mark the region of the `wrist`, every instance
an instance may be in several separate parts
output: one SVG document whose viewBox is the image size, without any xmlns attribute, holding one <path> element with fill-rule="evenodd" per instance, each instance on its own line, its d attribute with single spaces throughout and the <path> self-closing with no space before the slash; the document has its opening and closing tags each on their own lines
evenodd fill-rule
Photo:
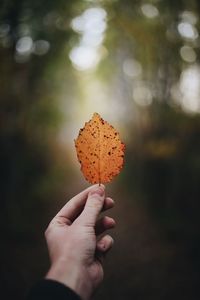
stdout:
<svg viewBox="0 0 200 300">
<path fill-rule="evenodd" d="M 92 289 L 90 281 L 87 277 L 86 270 L 82 267 L 77 266 L 76 262 L 73 263 L 72 261 L 68 262 L 67 261 L 63 259 L 58 261 L 51 266 L 46 276 L 44 277 L 47 279 L 51 279 L 59 282 L 65 285 L 75 292 L 78 295 L 84 300 L 88 300 L 92 292 Z"/>
</svg>

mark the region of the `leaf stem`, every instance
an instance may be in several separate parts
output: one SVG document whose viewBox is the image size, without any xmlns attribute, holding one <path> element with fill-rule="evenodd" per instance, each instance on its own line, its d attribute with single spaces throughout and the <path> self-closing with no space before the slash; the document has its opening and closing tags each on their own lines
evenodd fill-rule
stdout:
<svg viewBox="0 0 200 300">
<path fill-rule="evenodd" d="M 101 164 L 100 159 L 101 154 L 100 139 L 100 132 L 101 134 L 100 128 L 100 124 L 98 127 L 98 140 L 99 154 L 98 152 L 99 156 L 98 163 L 99 179 L 99 187 L 101 184 L 101 172 L 100 167 L 101 166 L 100 162 Z"/>
</svg>

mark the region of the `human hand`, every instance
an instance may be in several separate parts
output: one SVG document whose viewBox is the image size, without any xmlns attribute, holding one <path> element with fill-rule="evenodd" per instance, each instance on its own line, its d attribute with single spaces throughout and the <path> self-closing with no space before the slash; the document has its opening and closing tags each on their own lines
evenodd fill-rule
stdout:
<svg viewBox="0 0 200 300">
<path fill-rule="evenodd" d="M 51 266 L 49 271 L 46 276 L 47 279 L 52 279 L 60 282 L 66 285 L 73 290 L 84 300 L 88 300 L 103 278 L 103 274 L 102 259 L 106 252 L 112 247 L 113 241 L 112 237 L 108 235 L 98 238 L 106 230 L 115 227 L 115 221 L 109 217 L 104 217 L 98 220 L 98 217 L 101 211 L 114 207 L 114 201 L 110 198 L 105 198 L 105 187 L 103 186 L 93 185 L 95 186 L 90 187 L 74 197 L 60 210 L 50 223 L 45 233 L 51 262 Z"/>
</svg>

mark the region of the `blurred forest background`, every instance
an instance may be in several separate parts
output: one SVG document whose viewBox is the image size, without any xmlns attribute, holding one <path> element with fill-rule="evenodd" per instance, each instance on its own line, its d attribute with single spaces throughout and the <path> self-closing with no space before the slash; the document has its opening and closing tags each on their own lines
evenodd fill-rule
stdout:
<svg viewBox="0 0 200 300">
<path fill-rule="evenodd" d="M 116 206 L 110 214 L 116 218 L 117 226 L 112 233 L 115 240 L 115 245 L 105 264 L 105 281 L 94 297 L 95 300 L 123 299 L 130 300 L 199 299 L 200 265 L 200 113 L 200 0 L 170 0 L 75 0 L 71 1 L 65 0 L 0 0 L 0 142 L 1 179 L 0 184 L 0 226 L 1 230 L 0 255 L 1 294 L 7 299 L 22 299 L 32 284 L 44 275 L 49 265 L 48 256 L 43 234 L 50 220 L 65 202 L 88 185 L 79 169 L 74 144 L 79 129 L 96 111 L 119 130 L 122 139 L 126 144 L 126 162 L 122 173 L 107 186 L 107 194 L 115 198 Z"/>
</svg>

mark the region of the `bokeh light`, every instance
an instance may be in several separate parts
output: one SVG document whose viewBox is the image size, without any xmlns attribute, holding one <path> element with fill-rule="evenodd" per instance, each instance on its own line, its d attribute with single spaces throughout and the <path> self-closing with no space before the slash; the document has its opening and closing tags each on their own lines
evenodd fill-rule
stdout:
<svg viewBox="0 0 200 300">
<path fill-rule="evenodd" d="M 107 27 L 106 21 L 106 17 L 107 13 L 104 9 L 100 7 L 90 8 L 84 11 L 82 15 L 76 17 L 72 20 L 71 25 L 73 30 L 81 35 L 81 37 L 78 45 L 73 48 L 70 53 L 69 56 L 75 68 L 82 71 L 95 68 L 99 62 L 102 56 L 101 46 L 103 42 L 104 38 L 104 34 Z"/>
<path fill-rule="evenodd" d="M 146 3 L 148 4 L 143 4 L 141 7 L 142 13 L 148 18 L 154 18 L 158 16 L 159 14 L 159 12 L 155 5 L 150 4 Z"/>
</svg>

